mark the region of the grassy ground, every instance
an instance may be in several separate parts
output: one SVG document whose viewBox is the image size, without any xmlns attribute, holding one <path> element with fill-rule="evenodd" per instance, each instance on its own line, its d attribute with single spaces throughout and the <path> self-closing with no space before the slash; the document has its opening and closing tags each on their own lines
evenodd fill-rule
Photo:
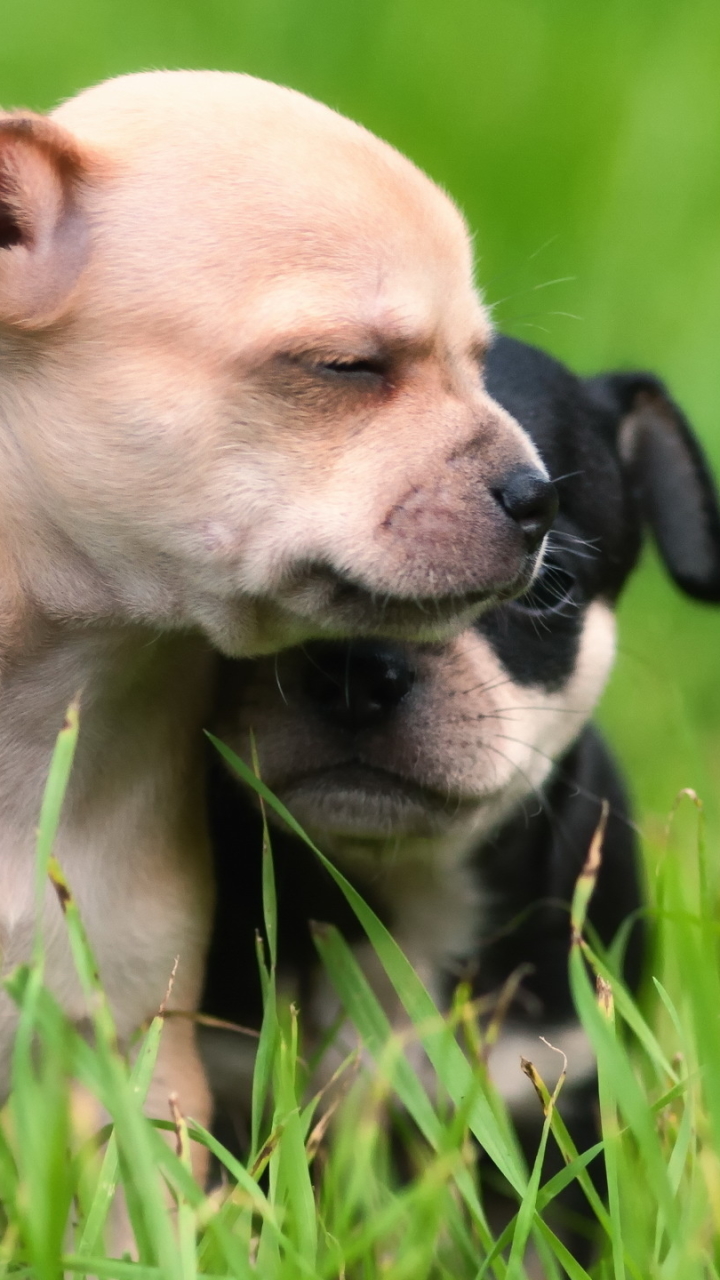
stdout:
<svg viewBox="0 0 720 1280">
<path fill-rule="evenodd" d="M 537 1075 L 538 1110 L 545 1109 L 543 1143 L 558 1144 L 565 1166 L 549 1183 L 523 1164 L 500 1100 L 489 1085 L 472 1009 L 462 997 L 444 1020 L 383 926 L 339 874 L 333 872 L 365 928 L 432 1063 L 438 1086 L 429 1093 L 414 1074 L 340 934 L 327 927 L 315 930 L 319 953 L 377 1068 L 371 1078 L 354 1083 L 337 1114 L 331 1143 L 316 1098 L 307 1103 L 296 1013 L 278 1004 L 274 979 L 276 932 L 271 850 L 263 852 L 268 953 L 262 960 L 265 1010 L 253 1087 L 251 1149 L 246 1165 L 239 1162 L 172 1103 L 160 1127 L 169 1130 L 173 1146 L 140 1113 L 162 1030 L 160 1017 L 141 1035 L 130 1067 L 118 1050 L 112 1020 L 72 896 L 51 851 L 79 726 L 72 710 L 58 741 L 40 822 L 37 865 L 39 901 L 48 875 L 58 890 L 94 1032 L 81 1036 L 67 1023 L 44 985 L 43 937 L 36 937 L 32 963 L 6 980 L 21 1013 L 13 1060 L 13 1091 L 0 1119 L 0 1275 L 56 1280 L 64 1273 L 132 1280 L 193 1280 L 199 1276 L 271 1280 L 426 1280 L 523 1280 L 528 1247 L 542 1258 L 545 1277 L 588 1277 L 551 1228 L 552 1202 L 562 1187 L 577 1178 L 597 1219 L 600 1253 L 591 1274 L 599 1280 L 707 1280 L 720 1276 L 720 997 L 714 881 L 695 813 L 695 860 L 691 865 L 666 841 L 651 892 L 659 943 L 652 988 L 641 1011 L 614 975 L 613 956 L 596 956 L 583 938 L 584 915 L 593 882 L 581 878 L 573 901 L 571 975 L 578 1010 L 597 1052 L 608 1203 L 600 1202 L 587 1176 L 587 1153 L 577 1153 L 554 1107 L 563 1078 L 551 1097 Z M 476 1176 L 476 1140 L 509 1188 L 518 1206 L 502 1236 L 492 1235 Z M 136 1261 L 108 1259 L 105 1242 L 111 1204 L 118 1187 L 123 1188 L 135 1238 Z M 383 1122 L 385 1107 L 400 1103 L 410 1137 L 411 1172 L 401 1185 L 395 1180 Z M 190 1151 L 196 1141 L 211 1148 L 226 1176 L 209 1196 L 191 1178 Z M 99 1106 L 110 1116 L 113 1129 L 97 1133 Z M 352 1082 L 357 1063 L 351 1055 L 339 1077 Z M 82 1101 L 70 1095 L 70 1076 L 84 1086 Z M 173 1227 L 166 1207 L 168 1192 L 175 1206 Z M 602 981 L 599 995 L 588 973 Z"/>
<path fill-rule="evenodd" d="M 44 107 L 94 80 L 123 71 L 154 66 L 214 66 L 248 71 L 297 86 L 361 120 L 409 153 L 458 198 L 476 235 L 478 272 L 501 328 L 547 347 L 582 371 L 641 364 L 663 375 L 686 408 L 720 471 L 720 363 L 715 355 L 720 318 L 720 6 L 710 0 L 608 0 L 600 7 L 562 0 L 202 0 L 0 0 L 0 102 Z M 438 1115 L 386 1050 L 386 1074 L 435 1150 L 402 1193 L 391 1187 L 372 1099 L 360 1101 L 323 1170 L 318 1214 L 313 1211 L 304 1150 L 314 1119 L 294 1106 L 293 1025 L 268 1013 L 266 1065 L 258 1089 L 274 1078 L 276 1111 L 267 1195 L 253 1174 L 235 1169 L 239 1190 L 206 1202 L 182 1163 L 138 1121 L 131 1091 L 141 1092 L 160 1027 L 152 1028 L 131 1080 L 117 1054 L 99 995 L 96 1050 L 73 1037 L 42 993 L 40 952 L 33 969 L 15 984 L 26 1028 L 17 1046 L 17 1090 L 0 1138 L 0 1197 L 8 1217 L 0 1245 L 0 1270 L 57 1280 L 62 1245 L 74 1254 L 64 1269 L 101 1275 L 127 1274 L 98 1260 L 109 1189 L 132 1166 L 138 1193 L 130 1196 L 144 1266 L 126 1272 L 139 1277 L 213 1275 L 405 1277 L 502 1275 L 504 1263 L 480 1263 L 488 1247 L 463 1138 L 471 1130 L 493 1149 L 511 1184 L 526 1185 L 504 1130 L 473 1071 L 451 1049 L 397 955 L 385 956 L 437 1055 L 439 1076 L 452 1102 Z M 601 715 L 629 773 L 647 843 L 651 893 L 661 909 L 657 979 L 664 984 L 644 1010 L 663 1050 L 616 990 L 618 1015 L 636 1027 L 633 1066 L 576 974 L 585 1019 L 600 1051 L 611 1187 L 607 1258 L 598 1275 L 687 1280 L 720 1274 L 720 1039 L 714 872 L 720 829 L 720 614 L 682 601 L 650 556 L 622 604 L 620 661 Z M 115 1115 L 120 1161 L 110 1148 L 99 1174 L 95 1157 L 70 1130 L 64 1079 L 71 1064 Z M 693 786 L 706 801 L 709 884 L 699 875 L 694 806 L 685 801 L 664 855 L 664 815 L 680 787 Z M 353 982 L 341 944 L 331 939 L 333 969 L 368 1036 L 383 1038 L 377 1011 Z M 158 1160 L 181 1197 L 179 1244 L 168 1231 L 157 1185 Z M 521 1246 L 539 1200 L 530 1182 L 509 1274 L 519 1275 Z M 43 1053 L 34 1057 L 30 1043 L 38 1029 Z"/>
</svg>

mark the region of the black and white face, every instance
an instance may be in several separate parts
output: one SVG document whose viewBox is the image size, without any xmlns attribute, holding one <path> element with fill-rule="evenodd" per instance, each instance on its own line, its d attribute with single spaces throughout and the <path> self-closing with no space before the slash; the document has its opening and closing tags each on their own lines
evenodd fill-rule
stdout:
<svg viewBox="0 0 720 1280">
<path fill-rule="evenodd" d="M 344 645 L 311 645 L 256 664 L 234 688 L 231 719 L 225 719 L 219 733 L 242 756 L 249 759 L 249 733 L 255 736 L 263 780 L 324 849 L 344 861 L 454 858 L 507 815 L 526 794 L 540 786 L 555 761 L 576 737 L 591 712 L 607 678 L 614 652 L 614 621 L 608 605 L 595 601 L 585 605 L 553 565 L 523 601 L 505 607 L 445 645 L 404 645 L 370 641 Z M 546 644 L 557 631 L 564 656 L 554 655 L 547 671 L 531 672 L 507 656 L 514 632 L 522 649 L 538 637 Z M 556 602 L 557 582 L 563 582 L 564 596 Z"/>
<path fill-rule="evenodd" d="M 252 663 L 230 665 L 222 685 L 218 732 L 246 759 L 253 731 L 263 779 L 323 848 L 343 863 L 454 862 L 539 787 L 590 717 L 612 668 L 615 639 L 613 603 L 639 552 L 643 515 L 653 523 L 670 571 L 678 577 L 656 522 L 639 493 L 643 477 L 621 453 L 624 428 L 647 409 L 647 402 L 611 403 L 614 378 L 583 382 L 553 360 L 522 344 L 498 338 L 489 356 L 487 378 L 490 391 L 521 423 L 534 442 L 557 488 L 560 508 L 546 540 L 541 567 L 527 592 L 482 614 L 469 629 L 445 644 L 412 644 L 365 640 L 346 644 L 318 643 Z M 678 449 L 686 446 L 683 422 L 659 385 L 646 378 L 639 391 L 662 402 L 662 433 L 677 413 Z M 697 502 L 707 479 L 700 461 L 689 503 Z M 698 527 L 698 536 L 717 552 L 713 528 Z"/>
</svg>

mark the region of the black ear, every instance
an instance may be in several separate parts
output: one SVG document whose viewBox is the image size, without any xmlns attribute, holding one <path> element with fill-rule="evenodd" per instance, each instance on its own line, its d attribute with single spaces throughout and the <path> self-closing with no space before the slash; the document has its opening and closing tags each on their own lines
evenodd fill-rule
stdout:
<svg viewBox="0 0 720 1280">
<path fill-rule="evenodd" d="M 717 491 L 703 451 L 680 407 L 673 401 L 661 381 L 648 373 L 607 374 L 589 381 L 590 390 L 616 418 L 617 446 L 644 518 L 651 529 L 668 572 L 683 591 L 696 599 L 720 603 L 720 511 Z"/>
</svg>

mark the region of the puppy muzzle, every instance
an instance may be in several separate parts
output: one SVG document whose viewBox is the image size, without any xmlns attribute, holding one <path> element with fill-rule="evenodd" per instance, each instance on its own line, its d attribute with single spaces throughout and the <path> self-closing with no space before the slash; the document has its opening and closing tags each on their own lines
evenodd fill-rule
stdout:
<svg viewBox="0 0 720 1280">
<path fill-rule="evenodd" d="M 433 503 L 421 490 L 411 495 L 385 516 L 370 553 L 364 556 L 361 571 L 355 571 L 346 552 L 343 567 L 325 559 L 296 566 L 279 592 L 280 606 L 290 614 L 306 620 L 322 634 L 381 636 L 393 639 L 440 640 L 467 626 L 478 613 L 521 594 L 529 585 L 540 559 L 543 540 L 557 512 L 557 493 L 544 474 L 532 467 L 518 467 L 509 472 L 494 488 L 470 497 L 466 494 L 458 510 L 443 503 Z"/>
</svg>

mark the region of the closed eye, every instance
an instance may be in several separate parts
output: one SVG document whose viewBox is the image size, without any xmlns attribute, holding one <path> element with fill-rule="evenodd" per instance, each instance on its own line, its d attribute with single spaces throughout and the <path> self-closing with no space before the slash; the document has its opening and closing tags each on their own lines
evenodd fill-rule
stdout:
<svg viewBox="0 0 720 1280">
<path fill-rule="evenodd" d="M 332 376 L 349 377 L 371 376 L 383 378 L 387 376 L 388 370 L 388 361 L 378 358 L 339 359 L 319 362 L 314 366 L 320 373 Z"/>
</svg>

